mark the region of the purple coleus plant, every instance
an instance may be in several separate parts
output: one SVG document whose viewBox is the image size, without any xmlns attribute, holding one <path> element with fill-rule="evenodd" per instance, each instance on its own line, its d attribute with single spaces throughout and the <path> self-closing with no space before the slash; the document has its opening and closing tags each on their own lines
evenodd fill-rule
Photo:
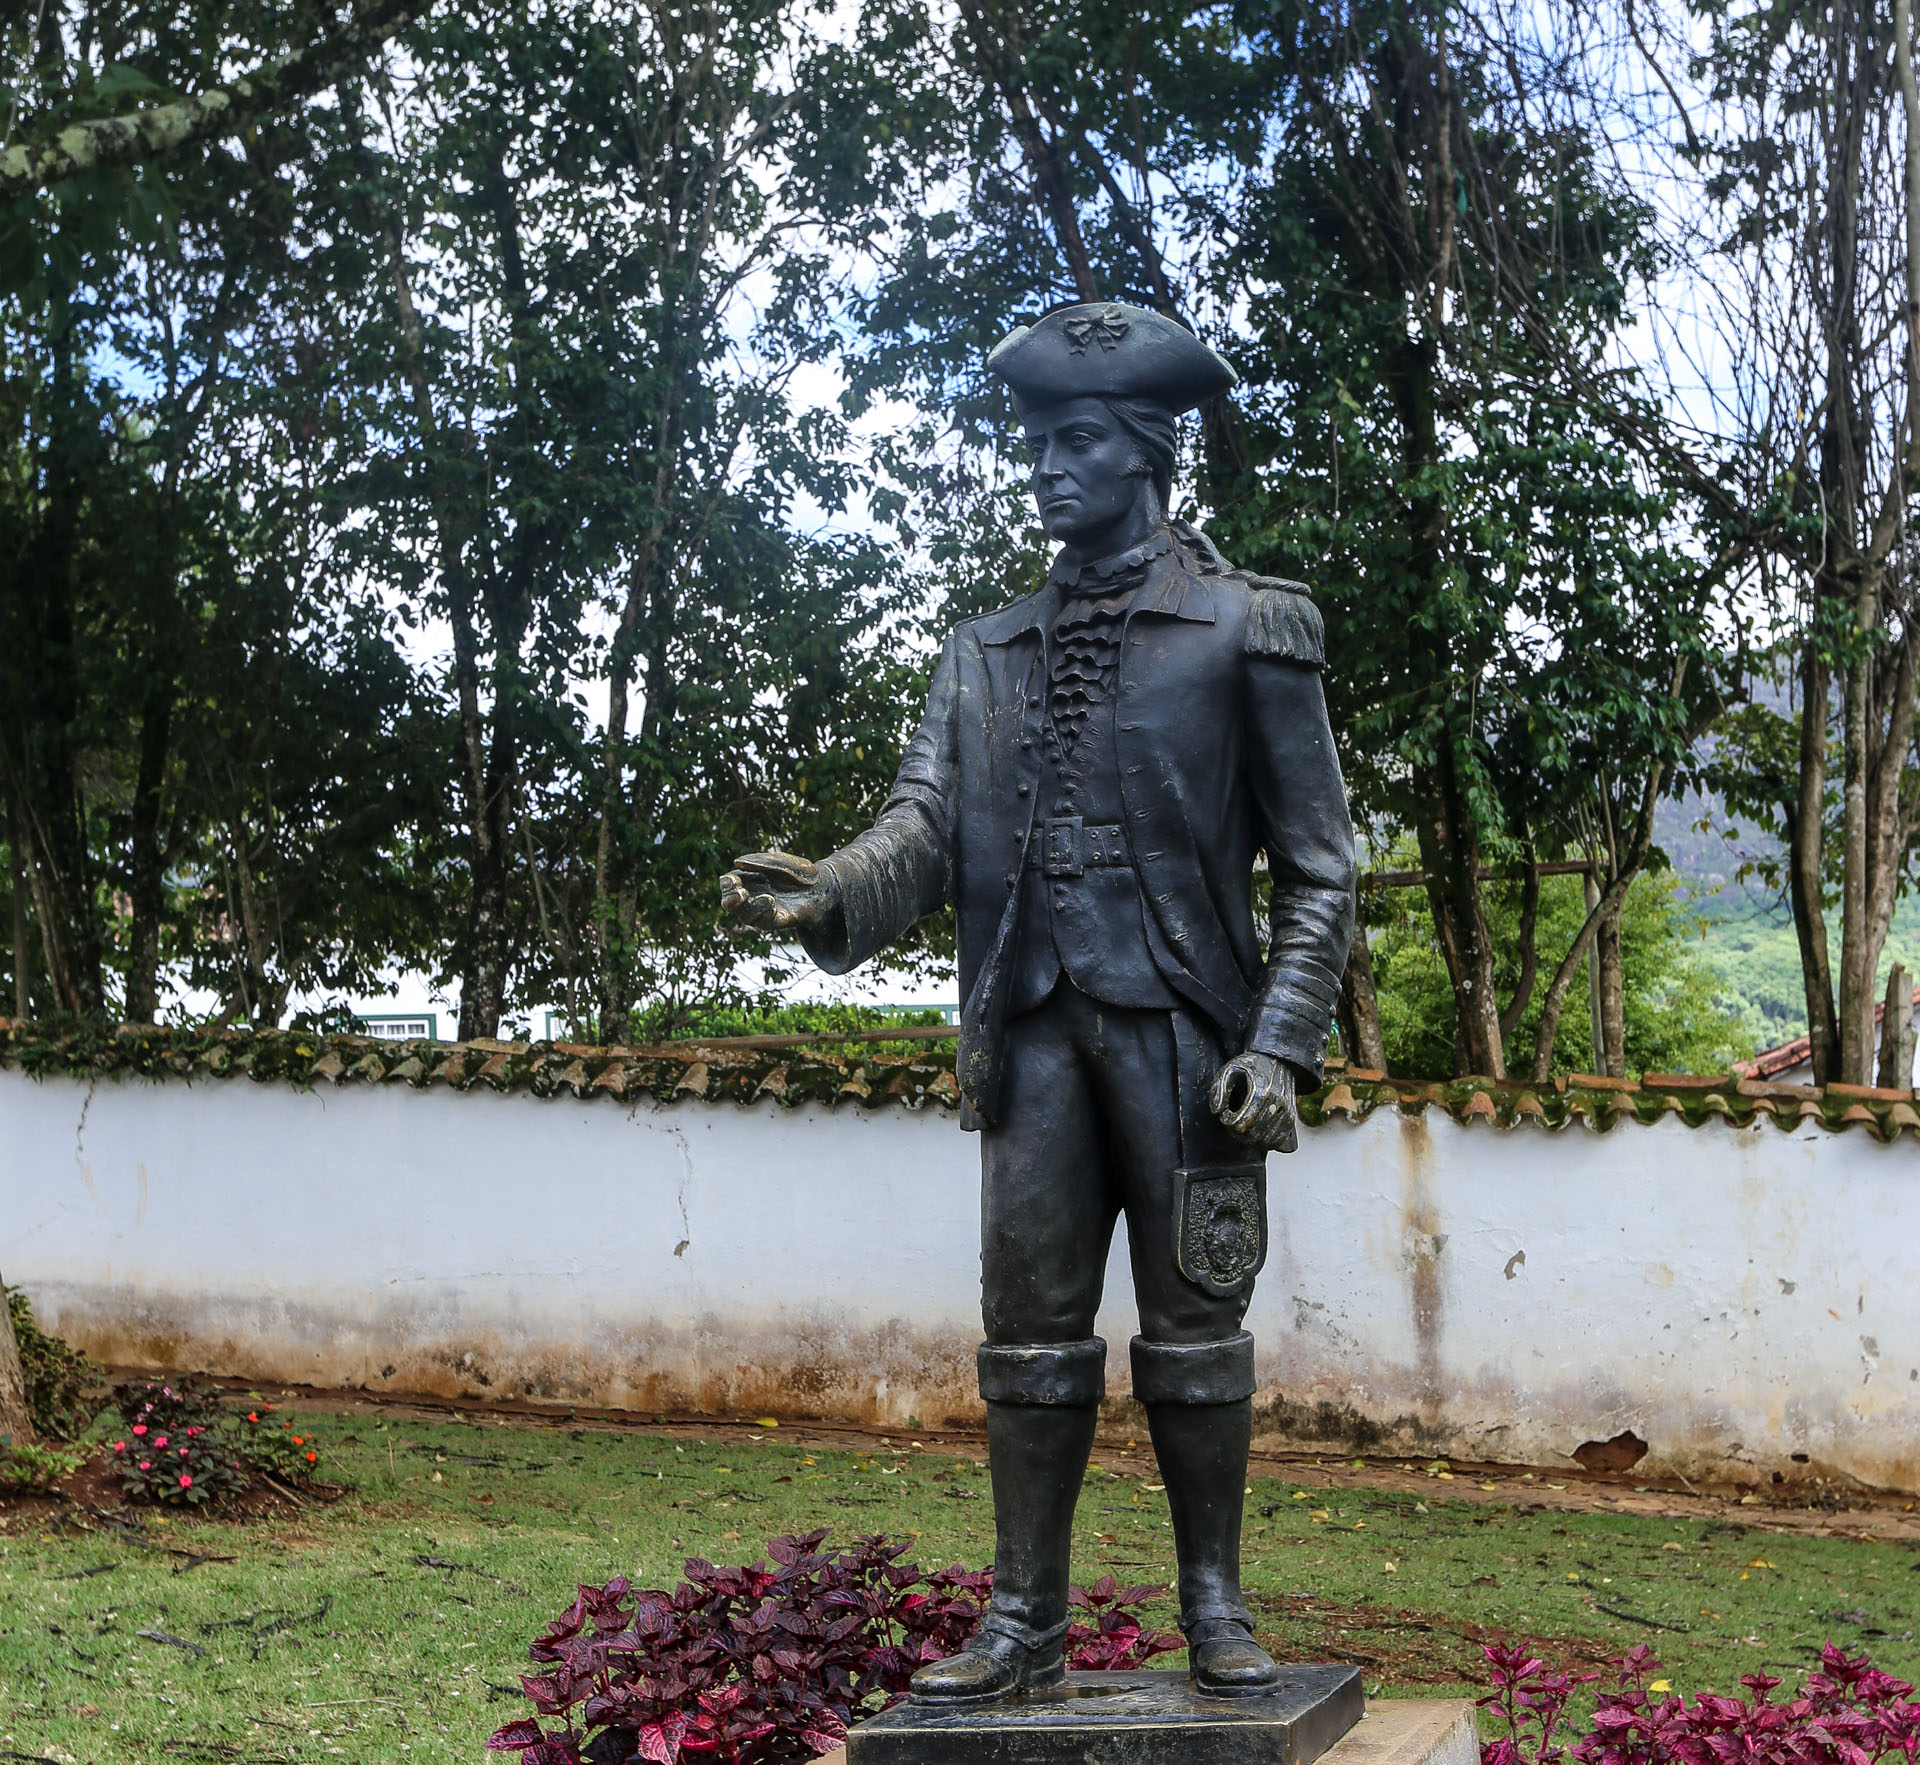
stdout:
<svg viewBox="0 0 1920 1765">
<path fill-rule="evenodd" d="M 579 1590 L 575 1600 L 531 1645 L 531 1659 L 544 1670 L 521 1679 L 536 1714 L 502 1726 L 485 1744 L 491 1751 L 520 1753 L 522 1765 L 625 1765 L 635 1759 L 678 1765 L 683 1755 L 710 1755 L 728 1765 L 794 1765 L 840 1747 L 851 1724 L 899 1699 L 917 1667 L 957 1652 L 974 1634 L 991 1592 L 992 1573 L 953 1567 L 928 1574 L 901 1560 L 911 1545 L 872 1535 L 830 1554 L 821 1532 L 770 1541 L 767 1561 L 729 1569 L 689 1558 L 684 1581 L 672 1591 L 635 1590 L 626 1578 Z M 1073 1589 L 1074 1607 L 1088 1616 L 1069 1631 L 1066 1648 L 1075 1667 L 1128 1668 L 1183 1645 L 1178 1635 L 1147 1631 L 1132 1608 L 1163 1591 L 1154 1587 L 1117 1588 L 1109 1576 L 1087 1590 Z"/>
<path fill-rule="evenodd" d="M 1899 1757 L 1911 1762 L 1920 1748 L 1920 1705 L 1913 1702 L 1913 1686 L 1829 1645 L 1795 1696 L 1775 1701 L 1782 1680 L 1766 1674 L 1744 1675 L 1745 1699 L 1699 1692 L 1690 1703 L 1657 1679 L 1662 1665 L 1643 1644 L 1613 1662 L 1615 1686 L 1598 1694 L 1589 1730 L 1567 1745 L 1567 1712 L 1575 1687 L 1600 1680 L 1600 1674 L 1556 1674 L 1523 1648 L 1485 1647 L 1493 1688 L 1479 1701 L 1507 1731 L 1482 1743 L 1482 1765 L 1555 1765 L 1570 1758 L 1577 1765 L 1872 1765 Z"/>
</svg>

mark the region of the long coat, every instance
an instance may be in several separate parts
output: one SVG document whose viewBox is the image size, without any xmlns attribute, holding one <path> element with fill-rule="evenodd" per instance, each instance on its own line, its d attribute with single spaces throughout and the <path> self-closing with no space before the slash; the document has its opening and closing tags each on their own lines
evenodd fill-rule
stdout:
<svg viewBox="0 0 1920 1765">
<path fill-rule="evenodd" d="M 1215 1025 L 1226 1051 L 1257 1050 L 1319 1075 L 1354 921 L 1355 869 L 1351 823 L 1319 678 L 1324 649 L 1319 615 L 1302 588 L 1227 570 L 1210 554 L 1178 545 L 1152 563 L 1127 615 L 1115 688 L 1114 738 L 1128 844 L 1152 917 L 1149 938 L 1168 984 Z M 876 825 L 821 862 L 840 887 L 842 920 L 807 946 L 825 970 L 841 974 L 895 940 L 920 917 L 951 900 L 956 908 L 962 1021 L 958 1078 L 974 1113 L 991 1125 L 998 1097 L 1001 1047 L 1020 901 L 1019 875 L 1034 841 L 1046 693 L 1045 636 L 1061 605 L 1052 583 L 1038 593 L 957 626 L 946 640 L 923 715 Z M 1268 942 L 1262 954 L 1251 902 L 1256 855 L 1264 851 L 1271 875 Z"/>
</svg>

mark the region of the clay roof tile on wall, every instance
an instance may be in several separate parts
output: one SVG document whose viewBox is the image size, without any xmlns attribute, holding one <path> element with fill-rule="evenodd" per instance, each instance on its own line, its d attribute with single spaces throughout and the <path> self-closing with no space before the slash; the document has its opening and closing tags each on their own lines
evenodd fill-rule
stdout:
<svg viewBox="0 0 1920 1765">
<path fill-rule="evenodd" d="M 362 1036 L 322 1036 L 293 1031 L 225 1031 L 131 1026 L 75 1029 L 0 1018 L 0 1064 L 38 1076 L 250 1079 L 303 1087 L 364 1083 L 467 1092 L 478 1088 L 543 1097 L 693 1099 L 707 1107 L 769 1099 L 779 1106 L 960 1108 L 951 1048 L 924 1041 L 910 1052 L 881 1054 L 855 1044 L 805 1043 L 793 1037 L 745 1038 L 642 1048 L 486 1040 L 463 1044 L 382 1041 Z M 1581 1119 L 1602 1132 L 1625 1117 L 1648 1123 L 1672 1114 L 1693 1128 L 1717 1121 L 1744 1128 L 1766 1121 L 1788 1131 L 1810 1117 L 1832 1132 L 1858 1126 L 1885 1140 L 1920 1134 L 1914 1092 L 1873 1087 L 1777 1085 L 1746 1071 L 1718 1075 L 1649 1074 L 1636 1083 L 1576 1074 L 1545 1087 L 1478 1077 L 1438 1081 L 1389 1078 L 1334 1061 L 1322 1090 L 1301 1097 L 1301 1118 L 1311 1126 L 1335 1117 L 1358 1121 L 1387 1106 L 1409 1115 L 1438 1107 L 1463 1124 L 1479 1119 L 1502 1131 L 1524 1124 L 1552 1131 Z"/>
</svg>

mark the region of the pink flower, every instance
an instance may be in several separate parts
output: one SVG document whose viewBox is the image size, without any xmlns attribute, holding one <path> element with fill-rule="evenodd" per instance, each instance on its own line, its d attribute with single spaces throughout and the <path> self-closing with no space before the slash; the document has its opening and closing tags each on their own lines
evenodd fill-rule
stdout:
<svg viewBox="0 0 1920 1765">
<path fill-rule="evenodd" d="M 169 1443 L 167 1436 L 163 1435 L 156 1437 L 152 1444 L 158 1448 L 165 1448 Z"/>
<path fill-rule="evenodd" d="M 188 1448 L 184 1447 L 178 1449 L 178 1455 L 183 1457 L 188 1456 Z"/>
<path fill-rule="evenodd" d="M 151 1468 L 151 1461 L 140 1461 L 138 1468 L 144 1471 Z"/>
<path fill-rule="evenodd" d="M 131 1431 L 136 1437 L 144 1435 L 147 1431 L 147 1426 L 143 1423 L 134 1425 Z"/>
<path fill-rule="evenodd" d="M 180 1487 L 185 1488 L 191 1487 L 193 1480 L 191 1475 L 183 1473 L 179 1479 L 179 1483 Z"/>
<path fill-rule="evenodd" d="M 125 1441 L 117 1441 L 113 1443 L 113 1450 L 117 1452 L 123 1452 L 126 1447 Z"/>
</svg>

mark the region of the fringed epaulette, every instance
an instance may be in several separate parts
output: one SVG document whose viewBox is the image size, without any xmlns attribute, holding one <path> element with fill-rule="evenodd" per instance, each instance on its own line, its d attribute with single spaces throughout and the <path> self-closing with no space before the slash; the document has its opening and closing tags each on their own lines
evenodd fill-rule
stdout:
<svg viewBox="0 0 1920 1765">
<path fill-rule="evenodd" d="M 1246 654 L 1277 657 L 1322 668 L 1325 660 L 1324 624 L 1319 609 L 1312 603 L 1307 585 L 1287 580 L 1250 575 L 1245 579 L 1251 592 L 1244 644 Z"/>
</svg>

